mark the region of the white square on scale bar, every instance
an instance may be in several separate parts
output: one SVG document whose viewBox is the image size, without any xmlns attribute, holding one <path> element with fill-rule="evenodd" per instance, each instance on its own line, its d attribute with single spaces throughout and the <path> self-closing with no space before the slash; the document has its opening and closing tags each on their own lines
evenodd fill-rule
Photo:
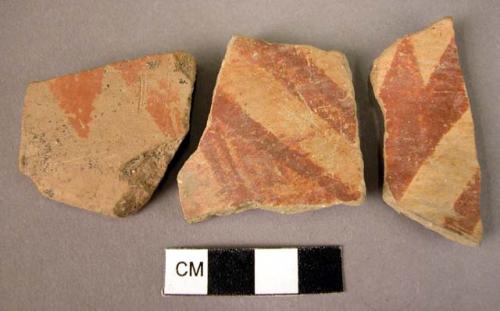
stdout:
<svg viewBox="0 0 500 311">
<path fill-rule="evenodd" d="M 165 273 L 164 294 L 183 295 L 206 295 L 208 286 L 208 249 L 165 249 Z"/>
<path fill-rule="evenodd" d="M 255 294 L 298 294 L 298 252 L 296 248 L 279 248 L 277 249 L 255 249 Z"/>
</svg>

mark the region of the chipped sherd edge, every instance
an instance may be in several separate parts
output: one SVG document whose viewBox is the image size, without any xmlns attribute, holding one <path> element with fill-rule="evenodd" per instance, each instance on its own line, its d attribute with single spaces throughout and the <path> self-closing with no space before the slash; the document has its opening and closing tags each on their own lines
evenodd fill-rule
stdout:
<svg viewBox="0 0 500 311">
<path fill-rule="evenodd" d="M 324 51 L 311 46 L 299 45 L 274 44 L 259 40 L 236 36 L 231 39 L 218 76 L 207 125 L 196 151 L 185 163 L 178 176 L 179 193 L 185 219 L 189 222 L 199 222 L 210 216 L 231 214 L 249 209 L 258 208 L 281 213 L 294 213 L 328 207 L 335 204 L 358 205 L 364 200 L 365 192 L 362 158 L 359 143 L 355 101 L 351 73 L 346 57 L 341 53 L 334 51 Z"/>
<path fill-rule="evenodd" d="M 22 173 L 30 177 L 42 194 L 54 200 L 88 210 L 114 216 L 126 216 L 140 210 L 147 202 L 163 176 L 168 165 L 188 130 L 191 105 L 191 96 L 196 74 L 196 65 L 194 57 L 184 52 L 149 55 L 133 60 L 119 62 L 94 69 L 45 81 L 31 83 L 27 89 L 22 120 L 19 166 Z"/>
<path fill-rule="evenodd" d="M 385 121 L 384 154 L 385 171 L 383 197 L 386 202 L 397 211 L 450 239 L 466 245 L 479 245 L 482 235 L 482 225 L 480 215 L 480 168 L 477 160 L 473 121 L 466 89 L 459 61 L 452 18 L 444 18 L 424 30 L 398 40 L 388 48 L 375 60 L 371 74 L 371 81 L 375 95 L 383 113 Z"/>
</svg>

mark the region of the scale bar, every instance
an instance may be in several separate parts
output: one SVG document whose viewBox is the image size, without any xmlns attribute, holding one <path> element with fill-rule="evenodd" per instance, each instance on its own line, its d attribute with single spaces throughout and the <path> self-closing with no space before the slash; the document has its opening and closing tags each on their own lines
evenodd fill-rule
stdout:
<svg viewBox="0 0 500 311">
<path fill-rule="evenodd" d="M 337 246 L 318 246 L 314 247 L 282 248 L 217 248 L 203 249 L 171 248 L 165 250 L 165 274 L 164 295 L 274 295 L 330 293 L 343 291 L 342 258 L 341 248 Z"/>
</svg>

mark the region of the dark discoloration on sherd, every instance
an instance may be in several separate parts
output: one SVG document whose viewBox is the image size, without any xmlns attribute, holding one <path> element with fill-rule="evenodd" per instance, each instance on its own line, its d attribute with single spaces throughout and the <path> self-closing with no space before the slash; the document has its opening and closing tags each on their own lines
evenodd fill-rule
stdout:
<svg viewBox="0 0 500 311">
<path fill-rule="evenodd" d="M 176 71 L 180 71 L 185 74 L 187 78 L 191 81 L 194 81 L 196 73 L 196 63 L 193 57 L 189 54 L 181 52 L 179 52 L 174 54 L 175 60 L 176 60 L 175 65 Z"/>
<path fill-rule="evenodd" d="M 179 142 L 172 142 L 170 143 L 162 144 L 155 148 L 145 152 L 125 163 L 120 170 L 120 179 L 126 181 L 129 185 L 129 190 L 118 202 L 114 207 L 113 211 L 116 216 L 123 217 L 133 214 L 140 210 L 147 202 L 163 176 L 177 146 Z"/>
<path fill-rule="evenodd" d="M 32 180 L 44 196 L 69 205 L 110 216 L 124 216 L 137 212 L 147 203 L 166 170 L 168 164 L 189 128 L 189 115 L 192 89 L 196 70 L 194 58 L 185 52 L 149 55 L 136 59 L 123 61 L 80 72 L 30 84 L 27 88 L 22 119 L 20 150 L 18 164 L 20 170 Z M 191 81 L 181 69 L 190 74 Z"/>
</svg>

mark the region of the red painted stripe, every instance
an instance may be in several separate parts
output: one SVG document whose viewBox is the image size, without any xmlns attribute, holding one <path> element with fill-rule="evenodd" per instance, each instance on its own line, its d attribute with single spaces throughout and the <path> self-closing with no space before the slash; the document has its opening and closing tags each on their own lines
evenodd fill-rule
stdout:
<svg viewBox="0 0 500 311">
<path fill-rule="evenodd" d="M 258 40 L 238 39 L 234 43 L 234 47 L 242 57 L 251 64 L 256 65 L 268 71 L 293 94 L 310 108 L 316 114 L 327 122 L 335 130 L 351 142 L 355 141 L 357 133 L 357 123 L 354 99 L 347 97 L 347 92 L 328 77 L 319 67 L 315 66 L 301 50 L 293 46 L 278 44 L 273 44 Z"/>
<path fill-rule="evenodd" d="M 436 145 L 468 108 L 468 101 L 464 87 L 463 78 L 458 59 L 458 52 L 453 37 L 425 87 L 423 83 L 410 39 L 406 37 L 398 46 L 393 61 L 381 88 L 380 95 L 385 108 L 386 126 L 387 137 L 385 141 L 386 168 L 386 179 L 392 193 L 397 200 L 401 198 L 414 177 L 423 163 L 433 152 Z"/>
<path fill-rule="evenodd" d="M 473 232 L 475 227 L 480 220 L 480 172 L 478 168 L 476 173 L 470 181 L 467 186 L 454 204 L 454 208 L 457 214 L 457 217 L 447 217 L 444 224 L 446 228 L 459 232 L 463 232 L 469 234 Z"/>
<path fill-rule="evenodd" d="M 256 200 L 262 203 L 267 202 L 273 204 L 319 204 L 332 201 L 337 198 L 343 201 L 351 201 L 359 199 L 361 193 L 353 187 L 345 184 L 336 177 L 331 176 L 325 173 L 324 169 L 318 166 L 308 159 L 308 154 L 294 150 L 283 143 L 263 126 L 248 116 L 229 95 L 218 89 L 214 98 L 211 116 L 211 127 L 203 137 L 200 147 L 212 167 L 215 174 L 222 174 L 218 178 L 218 182 L 222 183 L 234 191 L 241 186 L 243 178 L 257 190 L 253 192 L 239 193 L 235 197 L 240 198 L 246 194 L 248 201 Z M 223 138 L 214 132 L 223 133 L 227 145 L 238 158 L 231 158 L 230 153 L 225 151 L 221 155 L 221 150 L 227 150 L 227 147 L 221 148 L 220 142 Z M 294 190 L 284 196 L 278 195 L 283 187 Z"/>
<path fill-rule="evenodd" d="M 181 117 L 180 113 L 177 109 L 178 104 L 180 101 L 178 89 L 165 79 L 158 81 L 158 86 L 153 86 L 153 83 L 149 83 L 146 91 L 147 93 L 147 104 L 146 109 L 162 132 L 166 135 L 172 137 L 177 137 L 182 133 L 183 127 L 180 123 Z"/>
<path fill-rule="evenodd" d="M 203 140 L 199 147 L 204 156 L 212 168 L 213 173 L 216 179 L 218 184 L 222 186 L 221 194 L 227 198 L 231 198 L 233 204 L 241 204 L 250 197 L 250 193 L 246 188 L 242 178 L 241 177 L 238 172 L 237 165 L 232 157 L 226 142 L 222 135 L 222 130 L 217 128 L 217 125 L 207 129 L 203 137 Z"/>
<path fill-rule="evenodd" d="M 98 68 L 93 70 L 71 75 L 64 76 L 53 80 L 49 83 L 49 88 L 56 98 L 59 105 L 66 115 L 78 136 L 82 138 L 87 138 L 90 130 L 89 125 L 92 119 L 91 114 L 94 108 L 93 104 L 96 98 L 101 91 L 101 86 L 104 73 L 103 68 Z"/>
</svg>

